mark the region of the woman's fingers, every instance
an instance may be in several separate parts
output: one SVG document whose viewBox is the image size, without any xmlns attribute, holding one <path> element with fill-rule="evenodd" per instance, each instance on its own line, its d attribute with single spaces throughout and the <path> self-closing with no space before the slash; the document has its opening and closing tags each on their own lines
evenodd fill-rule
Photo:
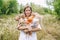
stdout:
<svg viewBox="0 0 60 40">
<path fill-rule="evenodd" d="M 25 33 L 29 32 L 27 31 L 29 30 L 24 30 Z"/>
</svg>

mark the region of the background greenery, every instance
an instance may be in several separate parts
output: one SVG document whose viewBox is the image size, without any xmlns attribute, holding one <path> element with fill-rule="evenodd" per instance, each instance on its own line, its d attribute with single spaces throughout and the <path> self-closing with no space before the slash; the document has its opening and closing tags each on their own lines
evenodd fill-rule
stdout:
<svg viewBox="0 0 60 40">
<path fill-rule="evenodd" d="M 33 3 L 30 3 L 31 6 L 34 12 L 38 12 L 41 16 L 42 14 L 43 19 L 42 20 L 42 25 L 43 23 L 42 27 L 42 31 L 37 32 L 38 37 L 37 35 L 38 39 L 39 40 L 60 40 L 60 7 L 59 9 L 60 5 L 60 1 L 58 0 L 47 0 L 47 2 L 46 2 L 48 5 L 49 6 L 48 8 L 42 7 Z M 19 14 L 23 12 L 24 7 L 25 6 L 21 4 L 20 6 L 17 2 L 17 0 L 0 0 L 0 40 L 18 40 L 19 36 L 19 30 L 16 29 L 17 25 L 17 23 L 14 18 Z M 51 6 L 53 6 L 53 10 L 49 7 Z M 19 7 L 18 8 L 18 6 L 19 6 Z"/>
</svg>

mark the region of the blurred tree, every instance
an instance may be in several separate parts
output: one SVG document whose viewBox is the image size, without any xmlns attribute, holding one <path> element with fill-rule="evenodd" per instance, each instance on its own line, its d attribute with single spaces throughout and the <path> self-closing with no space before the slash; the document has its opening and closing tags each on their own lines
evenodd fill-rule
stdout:
<svg viewBox="0 0 60 40">
<path fill-rule="evenodd" d="M 43 9 L 44 8 L 39 5 L 37 5 L 33 3 L 29 4 L 31 5 L 32 9 L 34 12 L 38 12 L 40 14 L 45 14 Z"/>
<path fill-rule="evenodd" d="M 7 13 L 17 13 L 18 11 L 17 5 L 18 7 L 18 5 L 16 0 L 10 0 L 9 3 L 9 7 L 8 8 L 9 12 Z"/>
<path fill-rule="evenodd" d="M 6 12 L 8 8 L 9 4 L 8 1 L 2 0 L 2 4 L 1 11 L 3 14 L 6 14 Z"/>
<path fill-rule="evenodd" d="M 60 0 L 54 0 L 53 4 L 55 5 L 53 5 L 56 13 L 57 13 L 59 21 L 60 19 Z"/>
<path fill-rule="evenodd" d="M 52 14 L 52 10 L 49 8 L 43 8 L 43 9 L 46 15 L 47 14 Z"/>
<path fill-rule="evenodd" d="M 54 7 L 54 11 L 56 12 L 57 16 L 57 17 L 60 21 L 60 0 L 47 0 L 47 4 L 50 5 Z"/>
<path fill-rule="evenodd" d="M 17 5 L 18 7 L 17 0 L 0 0 L 0 13 L 5 14 L 16 13 L 17 13 L 18 10 Z"/>
<path fill-rule="evenodd" d="M 3 12 L 1 12 L 3 1 L 4 0 L 0 0 L 0 14 Z"/>
<path fill-rule="evenodd" d="M 24 7 L 21 3 L 20 7 L 20 11 L 18 12 L 22 13 L 24 8 Z"/>
</svg>

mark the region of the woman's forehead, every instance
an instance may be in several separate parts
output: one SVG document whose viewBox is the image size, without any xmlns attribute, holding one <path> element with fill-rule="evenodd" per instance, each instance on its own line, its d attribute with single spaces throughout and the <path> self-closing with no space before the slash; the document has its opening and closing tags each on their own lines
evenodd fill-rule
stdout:
<svg viewBox="0 0 60 40">
<path fill-rule="evenodd" d="M 32 10 L 30 8 L 26 8 L 25 10 Z"/>
</svg>

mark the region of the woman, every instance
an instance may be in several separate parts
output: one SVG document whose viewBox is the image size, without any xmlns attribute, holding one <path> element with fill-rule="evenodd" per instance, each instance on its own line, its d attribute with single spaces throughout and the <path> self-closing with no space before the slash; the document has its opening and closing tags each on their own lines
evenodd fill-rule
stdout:
<svg viewBox="0 0 60 40">
<path fill-rule="evenodd" d="M 32 22 L 30 21 L 32 25 L 34 22 L 35 21 L 37 21 L 33 26 L 29 25 L 28 24 L 30 23 L 27 24 L 29 26 L 21 27 L 23 26 L 19 26 L 19 23 L 18 26 L 20 27 L 17 28 L 21 31 L 20 32 L 19 40 L 37 40 L 37 37 L 36 32 L 42 29 L 41 28 L 41 27 L 39 23 L 39 18 L 32 12 L 32 8 L 30 6 L 26 6 L 24 9 L 24 13 L 21 15 L 16 17 L 15 19 L 18 21 L 19 21 L 19 19 L 23 18 L 23 20 L 30 18 L 31 19 L 30 17 L 33 16 L 35 17 L 32 17 Z M 27 29 L 29 30 L 24 30 Z M 22 21 L 21 19 L 20 21 Z M 26 22 L 24 23 L 26 24 Z M 36 24 L 36 25 L 35 26 L 35 24 Z M 34 28 L 33 29 L 33 27 L 34 27 Z"/>
</svg>

